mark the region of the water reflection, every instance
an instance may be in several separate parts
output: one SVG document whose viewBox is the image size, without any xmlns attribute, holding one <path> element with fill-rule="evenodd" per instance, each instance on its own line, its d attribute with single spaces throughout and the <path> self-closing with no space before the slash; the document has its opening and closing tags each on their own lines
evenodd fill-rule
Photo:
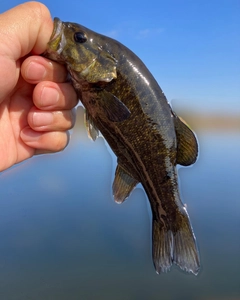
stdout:
<svg viewBox="0 0 240 300">
<path fill-rule="evenodd" d="M 188 209 L 199 245 L 202 263 L 202 269 L 199 276 L 187 275 L 175 268 L 170 273 L 159 276 L 155 274 L 151 258 L 151 227 L 149 206 L 143 190 L 138 187 L 126 202 L 121 205 L 114 204 L 111 194 L 111 184 L 116 162 L 103 140 L 99 139 L 94 143 L 88 139 L 83 125 L 82 110 L 78 108 L 78 123 L 75 127 L 69 147 L 63 153 L 36 157 L 9 170 L 0 174 L 1 186 L 0 201 L 0 299 L 12 300 L 27 299 L 70 299 L 120 299 L 167 299 L 221 299 L 234 300 L 240 298 L 239 281 L 239 260 L 240 240 L 239 236 L 240 192 L 239 167 L 240 130 L 230 130 L 224 133 L 217 131 L 207 132 L 187 121 L 196 129 L 201 147 L 201 156 L 193 168 L 180 168 L 181 190 L 183 201 L 187 203 Z"/>
</svg>

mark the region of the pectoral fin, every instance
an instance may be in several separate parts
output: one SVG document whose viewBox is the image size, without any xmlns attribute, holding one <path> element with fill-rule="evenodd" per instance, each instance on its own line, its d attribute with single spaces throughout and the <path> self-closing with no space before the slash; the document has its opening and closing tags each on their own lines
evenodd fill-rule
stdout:
<svg viewBox="0 0 240 300">
<path fill-rule="evenodd" d="M 87 111 L 85 110 L 84 118 L 84 122 L 87 129 L 88 137 L 94 141 L 98 138 L 99 134 L 99 130 L 98 129 L 95 125 L 91 117 Z"/>
<path fill-rule="evenodd" d="M 175 128 L 177 140 L 177 164 L 184 165 L 182 166 L 187 166 L 192 164 L 196 161 L 198 154 L 198 145 L 197 140 L 194 134 L 188 126 L 182 121 L 180 119 L 175 113 L 174 116 Z"/>
<path fill-rule="evenodd" d="M 113 122 L 121 122 L 129 118 L 130 114 L 130 112 L 123 102 L 120 101 L 117 97 L 110 93 L 105 90 L 102 90 L 98 92 L 99 100 L 98 100 L 103 112 L 104 112 L 109 120 Z"/>
<path fill-rule="evenodd" d="M 119 165 L 116 167 L 115 177 L 112 188 L 115 202 L 116 202 L 120 204 L 121 203 L 127 198 L 138 183 L 138 181 L 131 176 Z"/>
</svg>

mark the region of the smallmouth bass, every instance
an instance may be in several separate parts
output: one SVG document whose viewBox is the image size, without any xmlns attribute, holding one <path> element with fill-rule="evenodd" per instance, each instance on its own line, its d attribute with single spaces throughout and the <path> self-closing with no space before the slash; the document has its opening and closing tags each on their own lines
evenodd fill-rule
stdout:
<svg viewBox="0 0 240 300">
<path fill-rule="evenodd" d="M 54 22 L 54 29 L 44 56 L 50 59 L 66 65 L 70 75 L 72 83 L 86 111 L 85 121 L 89 136 L 94 140 L 98 137 L 100 131 L 118 158 L 118 163 L 112 188 L 115 201 L 120 204 L 128 197 L 137 184 L 141 183 L 148 197 L 152 212 L 152 252 L 153 262 L 157 273 L 168 271 L 173 263 L 186 271 L 197 275 L 200 267 L 199 256 L 194 235 L 186 208 L 181 201 L 178 188 L 178 181 L 176 169 L 177 164 L 187 166 L 192 164 L 196 161 L 198 153 L 198 145 L 194 134 L 180 119 L 172 110 L 159 85 L 141 60 L 129 49 L 117 41 L 92 31 L 76 23 L 64 22 L 55 17 Z"/>
</svg>

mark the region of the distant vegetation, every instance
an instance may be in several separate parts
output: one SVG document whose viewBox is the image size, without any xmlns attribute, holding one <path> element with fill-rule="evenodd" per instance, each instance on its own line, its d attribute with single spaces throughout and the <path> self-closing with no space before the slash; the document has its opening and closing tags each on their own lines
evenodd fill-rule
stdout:
<svg viewBox="0 0 240 300">
<path fill-rule="evenodd" d="M 240 134 L 240 114 L 229 113 L 223 114 L 225 113 L 199 113 L 196 111 L 182 111 L 178 109 L 177 114 L 184 119 L 189 126 L 194 129 L 205 130 L 234 131 L 238 131 Z"/>
<path fill-rule="evenodd" d="M 207 113 L 199 112 L 194 110 L 188 111 L 183 108 L 174 109 L 176 112 L 189 126 L 191 128 L 195 131 L 201 130 L 202 131 L 209 131 L 234 132 L 238 132 L 240 135 L 240 113 L 231 113 L 233 114 L 228 113 L 224 114 L 225 113 Z M 83 108 L 78 107 L 77 114 L 78 115 L 76 127 L 81 129 L 85 131 L 85 127 L 83 124 Z"/>
</svg>

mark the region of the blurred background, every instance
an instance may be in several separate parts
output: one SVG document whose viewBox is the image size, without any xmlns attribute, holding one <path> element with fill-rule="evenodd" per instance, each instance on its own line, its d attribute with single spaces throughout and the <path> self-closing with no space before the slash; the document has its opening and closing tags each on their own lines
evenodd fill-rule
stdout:
<svg viewBox="0 0 240 300">
<path fill-rule="evenodd" d="M 0 174 L 0 300 L 55 299 L 59 300 L 98 299 L 130 300 L 135 299 L 240 300 L 240 257 L 240 179 L 239 175 L 240 163 L 239 151 L 240 147 L 240 2 L 236 0 L 188 1 L 123 1 L 115 3 L 111 1 L 55 1 L 43 0 L 53 15 L 65 21 L 77 22 L 96 31 L 119 40 L 135 52 L 145 63 L 156 78 L 174 109 L 196 132 L 200 146 L 200 157 L 193 167 L 178 169 L 182 199 L 187 206 L 199 247 L 202 266 L 199 276 L 188 275 L 174 267 L 168 274 L 156 275 L 151 258 L 151 216 L 148 201 L 142 188 L 138 186 L 124 204 L 118 205 L 112 200 L 111 187 L 117 160 L 101 137 L 94 143 L 88 139 L 83 122 L 83 107 L 77 107 L 77 122 L 71 133 L 70 145 L 63 152 L 52 155 L 37 156 Z M 22 2 L 2 0 L 0 6 L 1 13 Z"/>
</svg>

